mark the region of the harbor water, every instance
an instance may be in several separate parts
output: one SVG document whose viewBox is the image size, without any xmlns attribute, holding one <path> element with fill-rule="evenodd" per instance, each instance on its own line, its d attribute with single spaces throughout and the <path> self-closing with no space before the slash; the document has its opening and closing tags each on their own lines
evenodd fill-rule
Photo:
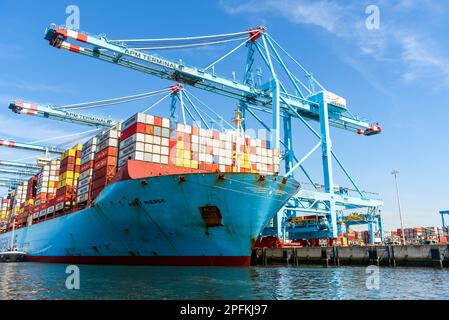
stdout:
<svg viewBox="0 0 449 320">
<path fill-rule="evenodd" d="M 197 299 L 204 300 L 227 299 L 249 299 L 288 300 L 294 299 L 311 300 L 329 299 L 333 300 L 350 299 L 383 299 L 387 300 L 402 299 L 449 299 L 449 269 L 411 268 L 341 267 L 337 268 L 309 267 L 252 267 L 248 268 L 140 266 L 103 266 L 79 265 L 79 289 L 71 290 L 67 289 L 67 265 L 61 264 L 26 263 L 0 263 L 0 299 L 131 299 Z"/>
</svg>

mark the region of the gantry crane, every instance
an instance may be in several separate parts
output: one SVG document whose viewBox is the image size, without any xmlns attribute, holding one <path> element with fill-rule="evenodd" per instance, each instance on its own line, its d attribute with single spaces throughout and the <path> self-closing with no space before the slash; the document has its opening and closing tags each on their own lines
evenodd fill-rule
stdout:
<svg viewBox="0 0 449 320">
<path fill-rule="evenodd" d="M 444 215 L 449 215 L 449 210 L 444 210 L 439 212 L 441 216 L 443 230 L 444 229 L 446 228 L 445 218 L 444 220 Z"/>
<path fill-rule="evenodd" d="M 380 126 L 360 119 L 349 113 L 345 99 L 328 91 L 260 26 L 246 31 L 222 35 L 165 39 L 140 39 L 112 40 L 102 36 L 95 36 L 51 24 L 46 30 L 45 37 L 52 46 L 152 75 L 163 79 L 170 80 L 237 100 L 244 120 L 246 112 L 251 115 L 271 134 L 272 147 L 282 150 L 285 173 L 285 177 L 292 177 L 299 168 L 311 183 L 312 189 L 302 188 L 299 192 L 276 217 L 274 222 L 276 235 L 284 239 L 287 231 L 290 237 L 309 238 L 336 238 L 338 234 L 338 213 L 348 209 L 367 208 L 377 216 L 382 201 L 371 197 L 360 189 L 333 150 L 331 145 L 330 126 L 368 136 L 382 132 Z M 175 61 L 153 54 L 155 50 L 172 49 L 182 49 L 200 46 L 222 44 L 239 40 L 239 45 L 204 67 L 187 66 L 182 60 Z M 215 71 L 218 64 L 243 46 L 247 47 L 246 66 L 241 82 L 233 72 L 231 79 L 220 76 Z M 316 136 L 318 142 L 301 160 L 296 157 L 293 145 L 292 122 L 295 118 L 303 124 Z M 293 225 L 287 227 L 286 221 L 292 217 L 311 212 L 326 216 L 327 228 L 316 228 L 310 232 L 304 232 Z M 323 187 L 315 183 L 304 167 L 304 163 L 317 149 L 321 149 L 324 183 Z M 354 194 L 334 188 L 332 159 L 338 164 L 356 190 Z M 254 67 L 256 54 L 269 75 L 264 79 L 260 68 Z M 271 124 L 267 124 L 255 113 L 259 112 L 270 113 L 272 119 Z M 299 70 L 305 78 L 305 82 L 288 67 L 289 63 Z M 320 126 L 319 132 L 309 124 L 310 120 L 319 122 Z M 370 228 L 375 226 L 373 221 L 369 221 Z M 281 81 L 281 73 L 287 81 Z M 241 126 L 245 128 L 245 120 Z"/>
<path fill-rule="evenodd" d="M 0 160 L 0 167 L 13 167 L 23 169 L 30 171 L 36 171 L 36 173 L 40 171 L 41 170 L 41 166 L 25 163 L 17 162 Z"/>
<path fill-rule="evenodd" d="M 44 152 L 46 156 L 50 153 L 55 154 L 59 154 L 59 155 L 65 152 L 65 150 L 61 148 L 53 146 L 45 146 L 29 143 L 22 143 L 7 139 L 0 139 L 0 146 L 12 148 L 22 149 L 24 150 L 33 151 Z"/>
<path fill-rule="evenodd" d="M 64 121 L 79 124 L 94 126 L 100 128 L 106 128 L 111 127 L 117 124 L 117 122 L 110 119 L 76 113 L 66 110 L 55 107 L 49 106 L 44 106 L 36 104 L 29 103 L 21 101 L 10 102 L 9 109 L 18 114 L 22 114 Z"/>
<path fill-rule="evenodd" d="M 29 176 L 33 176 L 37 173 L 35 171 L 25 170 L 9 169 L 5 169 L 0 167 L 0 173 L 5 174 L 19 176 L 25 177 Z"/>
</svg>

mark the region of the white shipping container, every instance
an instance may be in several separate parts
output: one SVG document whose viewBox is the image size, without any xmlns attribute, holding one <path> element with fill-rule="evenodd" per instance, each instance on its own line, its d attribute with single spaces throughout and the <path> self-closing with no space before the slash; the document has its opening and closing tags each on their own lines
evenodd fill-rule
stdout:
<svg viewBox="0 0 449 320">
<path fill-rule="evenodd" d="M 87 155 L 93 153 L 95 153 L 96 149 L 96 143 L 95 145 L 91 145 L 87 147 L 83 147 L 82 152 L 82 157 L 86 156 Z"/>
<path fill-rule="evenodd" d="M 85 179 L 85 178 L 93 176 L 93 169 L 88 169 L 80 173 L 79 178 L 79 180 Z"/>
<path fill-rule="evenodd" d="M 95 153 L 90 153 L 92 154 L 89 154 L 81 158 L 81 165 L 83 165 L 89 162 L 89 161 L 93 161 L 95 156 Z"/>
<path fill-rule="evenodd" d="M 152 162 L 152 154 L 150 153 L 144 153 L 144 161 L 147 162 Z"/>
<path fill-rule="evenodd" d="M 169 159 L 167 155 L 161 155 L 160 162 L 163 164 L 168 164 L 169 160 L 167 159 Z"/>
<path fill-rule="evenodd" d="M 143 123 L 147 123 L 147 115 L 141 113 L 137 113 L 122 123 L 121 130 L 123 131 L 135 124 L 137 122 Z"/>
<path fill-rule="evenodd" d="M 158 136 L 160 137 L 162 132 L 162 128 L 157 126 L 154 126 L 154 135 L 155 137 Z"/>
<path fill-rule="evenodd" d="M 153 145 L 153 154 L 161 154 L 161 147 L 158 145 Z"/>
<path fill-rule="evenodd" d="M 153 151 L 153 145 L 148 143 L 145 144 L 145 150 L 143 150 L 147 153 L 152 153 Z"/>
<path fill-rule="evenodd" d="M 84 193 L 86 194 L 82 194 L 77 197 L 77 203 L 82 203 L 88 201 L 89 197 L 89 193 Z"/>
<path fill-rule="evenodd" d="M 77 191 L 77 195 L 79 195 L 87 193 L 90 191 L 90 185 L 86 185 L 82 187 L 79 187 Z"/>
<path fill-rule="evenodd" d="M 161 137 L 157 136 L 154 136 L 153 139 L 153 144 L 156 145 L 161 145 Z"/>
<path fill-rule="evenodd" d="M 118 147 L 118 139 L 111 139 L 113 138 L 106 140 L 103 142 L 97 145 L 97 147 L 96 152 L 99 152 L 103 150 L 108 147 Z"/>
<path fill-rule="evenodd" d="M 169 138 L 161 138 L 161 146 L 164 146 L 169 147 Z"/>
<path fill-rule="evenodd" d="M 169 148 L 164 146 L 162 147 L 160 147 L 160 153 L 161 155 L 165 155 L 168 156 L 169 154 Z"/>
<path fill-rule="evenodd" d="M 158 154 L 153 154 L 152 157 L 152 161 L 155 163 L 161 163 L 161 156 Z"/>
<path fill-rule="evenodd" d="M 78 188 L 85 187 L 83 186 L 89 185 L 89 184 L 91 180 L 91 178 L 89 177 L 87 177 L 83 179 L 78 181 Z"/>
<path fill-rule="evenodd" d="M 91 147 L 92 146 L 97 144 L 97 137 L 94 137 L 86 141 L 83 145 L 82 149 L 83 151 Z"/>
<path fill-rule="evenodd" d="M 137 145 L 133 144 L 119 150 L 119 158 L 123 158 L 126 155 L 132 152 L 136 151 L 136 146 Z"/>
<path fill-rule="evenodd" d="M 169 138 L 170 136 L 170 130 L 167 128 L 162 128 L 161 131 L 161 136 L 165 138 Z"/>
<path fill-rule="evenodd" d="M 145 144 L 142 142 L 137 142 L 135 145 L 135 150 L 137 151 L 144 152 L 145 150 Z"/>
<path fill-rule="evenodd" d="M 154 123 L 154 116 L 152 115 L 146 115 L 145 123 L 148 124 L 153 125 Z"/>
<path fill-rule="evenodd" d="M 166 118 L 162 118 L 162 127 L 167 128 L 171 127 L 170 126 L 170 120 Z"/>
</svg>

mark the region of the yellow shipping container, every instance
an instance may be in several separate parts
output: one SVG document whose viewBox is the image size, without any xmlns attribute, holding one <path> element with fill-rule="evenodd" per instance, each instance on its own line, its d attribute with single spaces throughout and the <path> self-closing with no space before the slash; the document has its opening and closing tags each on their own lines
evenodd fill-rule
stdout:
<svg viewBox="0 0 449 320">
<path fill-rule="evenodd" d="M 183 167 L 190 168 L 191 164 L 191 161 L 186 159 L 184 159 L 183 162 Z"/>
<path fill-rule="evenodd" d="M 77 165 L 81 165 L 81 158 L 76 158 L 75 163 Z"/>
<path fill-rule="evenodd" d="M 181 149 L 176 149 L 176 158 L 182 159 L 183 157 L 183 150 Z"/>
<path fill-rule="evenodd" d="M 74 147 L 75 151 L 82 151 L 82 144 L 76 144 Z"/>
<path fill-rule="evenodd" d="M 177 157 L 176 160 L 176 166 L 181 167 L 183 166 L 183 163 L 184 159 L 180 158 Z"/>
<path fill-rule="evenodd" d="M 176 146 L 177 149 L 182 149 L 180 150 L 184 149 L 184 145 L 183 141 L 177 141 Z"/>
<path fill-rule="evenodd" d="M 198 169 L 198 161 L 194 160 L 191 160 L 191 166 L 189 166 L 193 169 Z"/>
<path fill-rule="evenodd" d="M 184 150 L 183 153 L 183 158 L 187 160 L 190 160 L 191 156 L 191 152 L 188 150 Z M 190 167 L 190 164 L 189 165 Z"/>
</svg>

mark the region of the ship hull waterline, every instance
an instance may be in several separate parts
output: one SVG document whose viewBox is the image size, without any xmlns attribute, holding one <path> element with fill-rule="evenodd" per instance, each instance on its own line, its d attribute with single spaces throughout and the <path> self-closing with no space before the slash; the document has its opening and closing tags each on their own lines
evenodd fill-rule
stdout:
<svg viewBox="0 0 449 320">
<path fill-rule="evenodd" d="M 63 215 L 16 230 L 15 246 L 22 251 L 27 252 L 27 261 L 38 262 L 81 264 L 171 265 L 196 266 L 249 266 L 251 251 L 256 239 L 271 217 L 298 191 L 299 183 L 292 179 L 284 183 L 280 177 L 268 175 L 261 178 L 260 174 L 246 173 L 229 173 L 222 175 L 214 173 L 201 173 L 199 174 L 167 175 L 120 181 L 107 186 L 95 200 L 93 206 Z M 220 225 L 209 226 L 201 212 L 202 207 L 218 207 L 221 217 Z M 0 235 L 0 247 L 6 246 L 10 237 L 10 232 Z"/>
</svg>

